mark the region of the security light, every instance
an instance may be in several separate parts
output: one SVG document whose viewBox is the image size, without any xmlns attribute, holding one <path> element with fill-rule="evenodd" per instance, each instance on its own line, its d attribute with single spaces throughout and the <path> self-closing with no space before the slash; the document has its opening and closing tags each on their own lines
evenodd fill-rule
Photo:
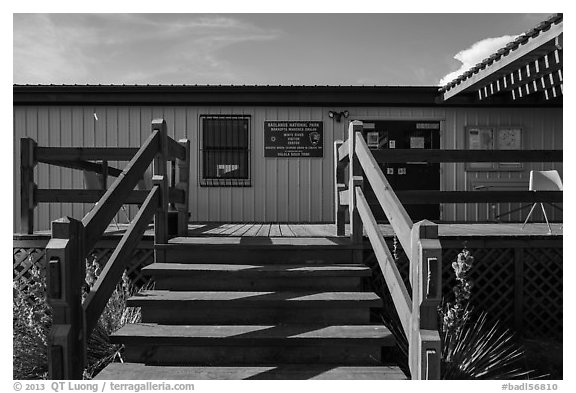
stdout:
<svg viewBox="0 0 576 393">
<path fill-rule="evenodd" d="M 333 118 L 337 121 L 335 122 L 340 122 L 343 115 L 344 118 L 348 118 L 349 114 L 348 110 L 340 112 L 333 111 L 329 111 L 329 114 L 328 114 L 330 118 Z"/>
</svg>

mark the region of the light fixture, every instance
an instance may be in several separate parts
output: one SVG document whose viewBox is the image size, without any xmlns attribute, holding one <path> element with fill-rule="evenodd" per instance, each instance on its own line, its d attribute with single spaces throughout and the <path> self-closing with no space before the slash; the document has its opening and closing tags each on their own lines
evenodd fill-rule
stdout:
<svg viewBox="0 0 576 393">
<path fill-rule="evenodd" d="M 334 111 L 329 111 L 328 116 L 329 114 L 329 117 L 334 119 L 337 121 L 335 122 L 340 122 L 342 117 L 347 118 L 349 117 L 349 113 L 346 109 L 345 111 L 338 112 Z"/>
</svg>

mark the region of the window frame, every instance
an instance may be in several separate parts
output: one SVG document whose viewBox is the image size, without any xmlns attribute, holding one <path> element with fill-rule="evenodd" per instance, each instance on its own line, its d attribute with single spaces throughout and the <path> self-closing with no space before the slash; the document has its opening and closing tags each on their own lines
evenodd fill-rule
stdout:
<svg viewBox="0 0 576 393">
<path fill-rule="evenodd" d="M 251 162 L 252 160 L 251 154 L 252 148 L 252 135 L 251 131 L 252 125 L 251 115 L 241 114 L 203 114 L 199 116 L 198 123 L 198 165 L 199 171 L 198 178 L 200 187 L 252 187 L 252 182 Z M 205 178 L 204 163 L 205 146 L 204 145 L 204 119 L 235 119 L 248 120 L 247 141 L 246 153 L 247 157 L 247 178 Z"/>
</svg>

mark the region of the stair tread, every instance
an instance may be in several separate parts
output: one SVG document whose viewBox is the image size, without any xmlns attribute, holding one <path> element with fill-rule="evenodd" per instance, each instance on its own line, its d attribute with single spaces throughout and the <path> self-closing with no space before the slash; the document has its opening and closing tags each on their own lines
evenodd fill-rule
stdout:
<svg viewBox="0 0 576 393">
<path fill-rule="evenodd" d="M 196 246 L 231 246 L 235 248 L 242 247 L 271 247 L 275 248 L 282 247 L 296 247 L 300 248 L 304 247 L 339 248 L 358 248 L 359 246 L 350 242 L 350 238 L 336 237 L 215 237 L 203 236 L 201 237 L 176 237 L 169 240 L 167 244 L 159 244 L 155 246 L 158 248 L 166 248 Z"/>
<path fill-rule="evenodd" d="M 368 266 L 361 264 L 281 264 L 274 265 L 266 264 L 203 264 L 195 263 L 191 264 L 187 263 L 152 263 L 141 270 L 146 274 L 162 276 L 167 275 L 194 275 L 202 273 L 234 274 L 234 276 L 251 276 L 256 274 L 260 277 L 265 276 L 281 277 L 286 276 L 301 276 L 305 277 L 318 276 L 371 276 L 371 270 Z"/>
<path fill-rule="evenodd" d="M 148 306 L 154 304 L 163 305 L 172 303 L 176 304 L 190 302 L 222 302 L 227 304 L 248 303 L 252 304 L 261 303 L 278 303 L 294 305 L 297 304 L 303 304 L 320 303 L 324 304 L 333 303 L 340 306 L 345 303 L 352 303 L 356 304 L 361 303 L 366 306 L 375 307 L 381 306 L 382 302 L 378 295 L 372 292 L 335 292 L 313 291 L 301 291 L 297 292 L 285 291 L 276 292 L 272 291 L 182 291 L 156 290 L 150 290 L 148 291 L 142 291 L 132 297 L 128 300 L 128 305 L 137 307 L 144 306 Z"/>
<path fill-rule="evenodd" d="M 261 365 L 237 367 L 222 367 L 214 366 L 210 367 L 180 366 L 155 366 L 138 363 L 111 363 L 102 370 L 94 379 L 99 380 L 227 380 L 306 380 L 310 379 L 331 380 L 344 380 L 348 379 L 361 380 L 382 380 L 407 379 L 399 367 L 391 366 L 364 366 L 360 367 L 316 364 L 292 365 Z"/>
<path fill-rule="evenodd" d="M 111 335 L 111 342 L 128 344 L 133 343 L 154 345 L 155 344 L 201 344 L 252 343 L 291 342 L 296 343 L 304 341 L 310 343 L 324 341 L 350 343 L 358 340 L 382 343 L 393 343 L 394 339 L 390 331 L 384 325 L 321 325 L 317 324 L 301 325 L 294 324 L 284 325 L 167 325 L 151 323 L 138 323 L 126 325 Z"/>
</svg>

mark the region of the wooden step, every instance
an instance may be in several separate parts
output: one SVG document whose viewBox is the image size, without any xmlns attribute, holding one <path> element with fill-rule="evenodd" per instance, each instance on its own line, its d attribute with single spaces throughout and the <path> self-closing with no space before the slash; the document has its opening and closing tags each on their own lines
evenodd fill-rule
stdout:
<svg viewBox="0 0 576 393">
<path fill-rule="evenodd" d="M 390 366 L 356 367 L 325 364 L 285 365 L 274 365 L 235 367 L 189 367 L 167 366 L 152 366 L 139 363 L 111 363 L 93 379 L 98 380 L 397 380 L 408 379 L 398 367 Z"/>
<path fill-rule="evenodd" d="M 155 248 L 166 252 L 166 261 L 182 263 L 203 263 L 208 260 L 214 263 L 246 264 L 255 263 L 277 264 L 298 263 L 351 263 L 353 250 L 361 249 L 361 245 L 353 245 L 348 238 L 328 237 L 321 238 L 315 237 L 294 237 L 290 238 L 274 237 L 178 237 L 170 240 L 168 244 L 155 245 Z"/>
<path fill-rule="evenodd" d="M 359 276 L 363 277 L 370 276 L 371 272 L 370 268 L 362 264 L 337 264 L 315 265 L 291 264 L 264 265 L 262 264 L 192 264 L 170 263 L 154 263 L 143 268 L 143 272 L 156 277 L 163 276 L 172 276 L 176 274 L 188 277 L 193 277 L 200 274 L 214 274 L 220 277 L 226 277 L 230 275 L 237 277 L 250 277 L 254 275 L 261 277 L 324 277 Z"/>
<path fill-rule="evenodd" d="M 362 278 L 370 276 L 371 272 L 370 268 L 362 264 L 216 264 L 199 263 L 195 264 L 175 263 L 153 263 L 143 269 L 143 273 L 153 277 L 156 289 L 205 291 L 212 290 L 244 291 L 297 290 L 356 291 L 362 289 Z"/>
<path fill-rule="evenodd" d="M 225 326 L 203 325 L 165 325 L 149 323 L 126 324 L 111 336 L 111 342 L 126 344 L 176 345 L 197 345 L 201 346 L 218 345 L 313 345 L 334 345 L 342 342 L 351 343 L 360 342 L 364 345 L 393 345 L 393 337 L 387 328 L 382 325 L 356 325 L 346 326 L 338 325 L 334 326 L 326 325 L 231 325 Z"/>
<path fill-rule="evenodd" d="M 214 326 L 164 325 L 141 323 L 125 326 L 111 336 L 111 342 L 125 345 L 125 359 L 130 362 L 171 365 L 247 365 L 271 363 L 271 362 L 296 364 L 313 363 L 325 363 L 347 365 L 380 365 L 381 348 L 394 345 L 394 338 L 385 326 L 377 325 L 343 326 L 311 325 L 242 325 Z"/>
<path fill-rule="evenodd" d="M 169 324 L 250 324 L 291 323 L 366 324 L 370 319 L 370 308 L 382 307 L 382 301 L 376 294 L 367 292 L 334 292 L 312 291 L 305 292 L 243 291 L 176 291 L 155 290 L 144 291 L 128 300 L 128 306 L 142 307 L 142 321 Z"/>
<path fill-rule="evenodd" d="M 151 306 L 164 307 L 182 304 L 188 307 L 195 305 L 208 305 L 214 307 L 226 306 L 247 307 L 253 307 L 257 305 L 264 305 L 278 307 L 301 307 L 305 308 L 313 306 L 332 307 L 336 308 L 350 306 L 378 307 L 382 306 L 382 301 L 374 292 L 322 292 L 314 291 L 290 292 L 260 291 L 256 292 L 242 291 L 182 291 L 150 290 L 143 291 L 128 299 L 128 306 L 137 307 L 144 307 Z"/>
</svg>

